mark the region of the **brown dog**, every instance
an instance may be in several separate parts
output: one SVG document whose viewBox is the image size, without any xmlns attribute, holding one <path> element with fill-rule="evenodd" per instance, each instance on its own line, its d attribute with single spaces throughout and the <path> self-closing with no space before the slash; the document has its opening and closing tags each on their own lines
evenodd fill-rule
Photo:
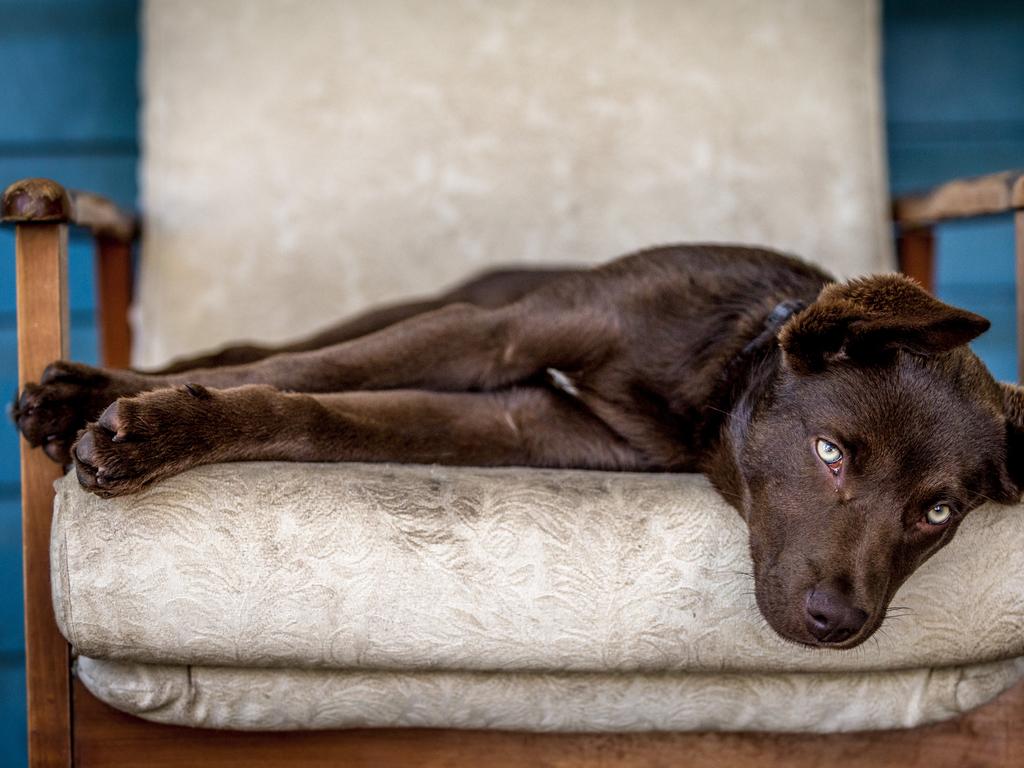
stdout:
<svg viewBox="0 0 1024 768">
<path fill-rule="evenodd" d="M 61 361 L 50 366 L 39 384 L 26 387 L 15 410 L 23 435 L 57 461 L 73 460 L 82 486 L 103 496 L 125 494 L 199 464 L 239 460 L 388 461 L 705 472 L 749 524 L 758 605 L 773 628 L 786 638 L 810 645 L 853 647 L 878 629 L 894 592 L 916 567 L 950 540 L 965 515 L 985 500 L 1018 501 L 1024 481 L 1024 397 L 1016 386 L 997 384 L 966 344 L 989 327 L 986 319 L 935 300 L 906 278 L 890 275 L 838 283 L 808 264 L 764 250 L 717 246 L 678 246 L 638 253 L 593 270 L 492 272 L 437 300 L 384 309 L 285 350 L 241 346 L 152 373 L 96 369 Z"/>
</svg>

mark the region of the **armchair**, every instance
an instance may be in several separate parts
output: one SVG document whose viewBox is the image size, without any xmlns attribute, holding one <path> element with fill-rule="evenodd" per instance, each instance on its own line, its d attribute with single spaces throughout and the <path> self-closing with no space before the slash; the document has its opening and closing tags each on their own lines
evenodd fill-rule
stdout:
<svg viewBox="0 0 1024 768">
<path fill-rule="evenodd" d="M 1024 715 L 1024 687 L 1019 684 L 998 699 L 952 721 L 901 731 L 823 735 L 752 733 L 553 734 L 431 730 L 367 730 L 285 733 L 216 732 L 150 723 L 115 710 L 93 697 L 71 673 L 69 645 L 57 629 L 51 605 L 50 534 L 53 485 L 62 472 L 41 453 L 21 444 L 24 543 L 26 652 L 31 762 L 32 766 L 147 765 L 322 765 L 343 761 L 353 764 L 628 765 L 672 764 L 683 754 L 689 766 L 782 764 L 809 767 L 840 760 L 849 765 L 889 765 L 952 766 L 965 764 L 1010 765 L 1024 761 L 1024 739 L 1016 725 Z M 126 364 L 129 330 L 124 313 L 131 300 L 131 247 L 139 229 L 135 218 L 96 196 L 68 191 L 46 179 L 27 179 L 8 186 L 2 201 L 2 222 L 15 227 L 18 303 L 19 382 L 36 379 L 48 362 L 65 354 L 68 329 L 66 269 L 68 226 L 87 228 L 96 239 L 101 337 L 105 364 Z M 931 230 L 939 222 L 956 218 L 1014 212 L 1018 247 L 1018 291 L 1022 285 L 1020 264 L 1024 263 L 1024 175 L 1019 171 L 952 182 L 922 195 L 900 198 L 893 207 L 903 270 L 930 285 L 933 260 Z M 1024 340 L 1024 315 L 1018 310 L 1019 338 Z"/>
</svg>

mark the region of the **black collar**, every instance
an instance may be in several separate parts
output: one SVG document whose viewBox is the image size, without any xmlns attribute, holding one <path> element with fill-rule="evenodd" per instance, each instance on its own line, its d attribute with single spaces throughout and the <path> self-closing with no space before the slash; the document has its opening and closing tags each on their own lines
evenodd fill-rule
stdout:
<svg viewBox="0 0 1024 768">
<path fill-rule="evenodd" d="M 778 330 L 792 317 L 806 308 L 807 302 L 796 299 L 781 301 L 764 319 L 761 330 L 734 355 L 723 367 L 717 383 L 704 407 L 701 429 L 702 442 L 709 444 L 715 440 L 724 418 L 729 415 L 746 388 L 751 385 L 751 379 L 759 364 L 763 362 L 776 347 Z"/>
<path fill-rule="evenodd" d="M 773 340 L 783 325 L 793 316 L 807 307 L 806 301 L 792 299 L 778 303 L 765 319 L 762 331 L 745 346 L 734 361 L 741 360 Z M 727 372 L 733 367 L 731 363 L 727 367 Z"/>
</svg>

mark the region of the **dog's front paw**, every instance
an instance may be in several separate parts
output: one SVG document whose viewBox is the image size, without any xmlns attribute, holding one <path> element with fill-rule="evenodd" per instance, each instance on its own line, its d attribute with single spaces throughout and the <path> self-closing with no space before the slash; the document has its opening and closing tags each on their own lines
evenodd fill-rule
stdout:
<svg viewBox="0 0 1024 768">
<path fill-rule="evenodd" d="M 59 360 L 46 368 L 39 383 L 28 383 L 12 407 L 11 414 L 18 428 L 31 446 L 41 446 L 47 455 L 55 461 L 65 464 L 71 462 L 70 449 L 77 434 L 88 421 L 95 419 L 102 410 L 125 390 L 107 372 L 88 366 Z"/>
<path fill-rule="evenodd" d="M 107 407 L 96 422 L 85 426 L 72 450 L 77 476 L 82 487 L 104 497 L 119 496 L 139 491 L 144 487 L 204 462 L 210 453 L 210 442 L 203 433 L 215 420 L 216 400 L 211 392 L 197 385 L 186 385 L 178 389 L 163 389 L 119 399 Z"/>
</svg>

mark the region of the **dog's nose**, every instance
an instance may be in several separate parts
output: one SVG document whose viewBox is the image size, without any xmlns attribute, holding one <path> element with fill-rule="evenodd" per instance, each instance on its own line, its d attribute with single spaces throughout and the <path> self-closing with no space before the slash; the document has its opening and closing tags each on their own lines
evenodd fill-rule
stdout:
<svg viewBox="0 0 1024 768">
<path fill-rule="evenodd" d="M 806 599 L 806 626 L 809 632 L 822 643 L 840 643 L 855 635 L 863 626 L 868 616 L 866 612 L 855 607 L 843 596 L 825 587 L 819 586 L 808 591 Z"/>
</svg>

